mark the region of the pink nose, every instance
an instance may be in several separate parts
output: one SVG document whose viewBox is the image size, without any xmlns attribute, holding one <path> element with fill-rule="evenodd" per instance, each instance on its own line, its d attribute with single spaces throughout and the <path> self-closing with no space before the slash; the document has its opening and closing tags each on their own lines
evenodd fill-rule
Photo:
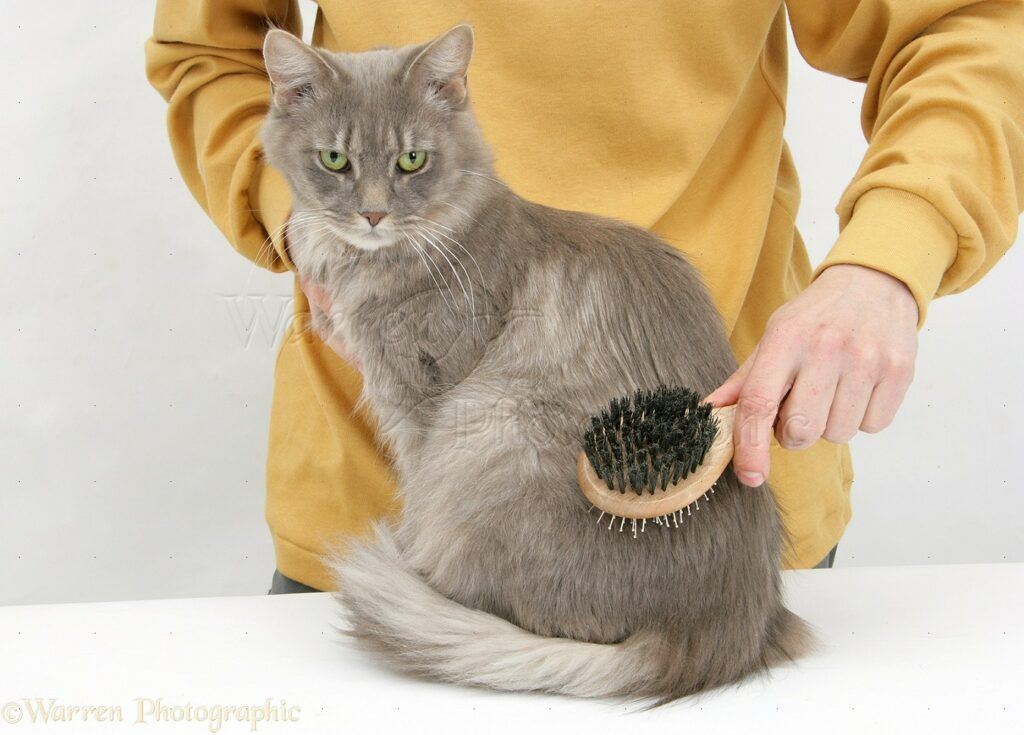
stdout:
<svg viewBox="0 0 1024 735">
<path fill-rule="evenodd" d="M 362 212 L 361 215 L 369 222 L 371 226 L 375 226 L 386 216 L 387 212 Z"/>
</svg>

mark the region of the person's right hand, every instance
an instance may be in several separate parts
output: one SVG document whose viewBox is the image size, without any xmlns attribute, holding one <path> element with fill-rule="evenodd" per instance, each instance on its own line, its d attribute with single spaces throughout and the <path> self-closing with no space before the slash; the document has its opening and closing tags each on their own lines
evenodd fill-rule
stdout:
<svg viewBox="0 0 1024 735">
<path fill-rule="evenodd" d="M 733 463 L 738 479 L 746 486 L 757 487 L 767 479 L 770 467 L 770 438 L 773 432 L 783 448 L 795 450 L 811 447 L 820 437 L 834 443 L 846 443 L 859 431 L 874 433 L 890 425 L 912 380 L 917 349 L 918 306 L 906 284 L 882 272 L 855 264 L 836 264 L 824 270 L 816 280 L 772 315 L 763 337 L 751 355 L 730 378 L 705 399 L 715 406 L 738 405 L 734 429 L 735 449 Z"/>
</svg>

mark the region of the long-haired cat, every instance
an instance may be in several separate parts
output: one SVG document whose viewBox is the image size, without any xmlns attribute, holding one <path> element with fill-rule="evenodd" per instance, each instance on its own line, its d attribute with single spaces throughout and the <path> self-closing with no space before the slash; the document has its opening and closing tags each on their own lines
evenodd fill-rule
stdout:
<svg viewBox="0 0 1024 735">
<path fill-rule="evenodd" d="M 460 25 L 427 44 L 359 53 L 329 53 L 277 29 L 268 33 L 263 50 L 274 96 L 261 136 L 267 160 L 286 175 L 295 199 L 288 230 L 289 249 L 300 274 L 328 292 L 334 307 L 316 326 L 339 336 L 362 366 L 364 397 L 395 460 L 404 512 L 396 525 L 378 524 L 370 539 L 354 542 L 334 563 L 340 599 L 356 637 L 402 669 L 442 680 L 506 690 L 539 690 L 585 696 L 672 699 L 724 684 L 801 654 L 810 640 L 803 622 L 784 607 L 780 595 L 781 523 L 769 488 L 744 489 L 728 469 L 712 502 L 676 529 L 649 525 L 637 538 L 598 523 L 576 484 L 575 463 L 586 421 L 615 397 L 663 385 L 679 385 L 707 394 L 730 374 L 735 365 L 717 312 L 694 268 L 678 252 L 640 228 L 588 214 L 557 210 L 522 199 L 495 177 L 491 155 L 468 103 L 467 72 L 473 48 L 472 29 Z"/>
</svg>

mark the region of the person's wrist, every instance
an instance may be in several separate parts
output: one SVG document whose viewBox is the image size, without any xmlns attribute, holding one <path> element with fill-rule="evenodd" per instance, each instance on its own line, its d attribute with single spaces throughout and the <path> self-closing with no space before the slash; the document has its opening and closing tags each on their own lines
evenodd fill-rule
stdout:
<svg viewBox="0 0 1024 735">
<path fill-rule="evenodd" d="M 814 282 L 826 286 L 834 286 L 854 288 L 860 290 L 869 289 L 888 301 L 891 308 L 898 310 L 897 316 L 904 313 L 916 324 L 920 318 L 918 302 L 909 286 L 903 281 L 885 272 L 866 265 L 847 263 L 837 263 L 821 270 Z"/>
<path fill-rule="evenodd" d="M 911 192 L 888 188 L 874 188 L 861 193 L 849 191 L 839 208 L 841 229 L 838 239 L 812 275 L 812 282 L 828 269 L 841 264 L 859 265 L 885 273 L 903 282 L 914 296 L 918 309 L 918 328 L 923 326 L 928 306 L 938 291 L 943 277 L 957 256 L 958 233 L 931 202 Z"/>
</svg>

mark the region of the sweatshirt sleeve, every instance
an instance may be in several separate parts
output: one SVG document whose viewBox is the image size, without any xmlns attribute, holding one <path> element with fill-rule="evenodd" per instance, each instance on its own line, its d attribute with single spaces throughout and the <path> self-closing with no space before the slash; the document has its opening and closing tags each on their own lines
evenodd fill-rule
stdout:
<svg viewBox="0 0 1024 735">
<path fill-rule="evenodd" d="M 282 230 L 291 210 L 291 193 L 281 174 L 264 164 L 257 133 L 269 105 L 270 88 L 262 57 L 262 41 L 270 23 L 301 35 L 301 17 L 295 0 L 158 0 L 153 35 L 145 47 L 147 78 L 168 103 L 167 123 L 170 140 L 178 167 L 192 194 L 236 249 L 258 265 L 279 272 L 293 267 L 288 258 Z"/>
<path fill-rule="evenodd" d="M 980 279 L 1013 243 L 1024 202 L 1024 1 L 969 2 L 965 0 L 787 0 L 791 25 L 799 51 L 811 65 L 826 72 L 866 83 L 860 122 L 869 144 L 865 157 L 837 206 L 841 235 L 814 275 L 839 262 L 865 265 L 887 273 L 905 282 L 917 301 L 922 325 L 928 304 L 936 296 L 962 291 Z"/>
</svg>

